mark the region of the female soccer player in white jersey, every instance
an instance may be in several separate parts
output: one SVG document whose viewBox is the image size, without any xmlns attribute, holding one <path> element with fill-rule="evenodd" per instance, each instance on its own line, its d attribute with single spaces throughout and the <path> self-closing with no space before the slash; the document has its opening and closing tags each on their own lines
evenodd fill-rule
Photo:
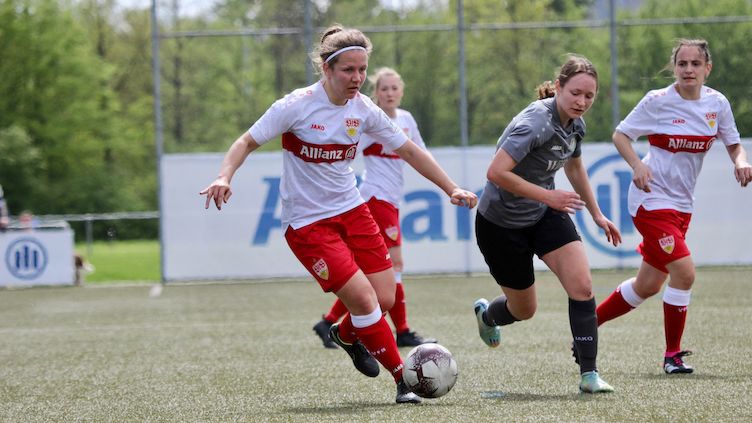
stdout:
<svg viewBox="0 0 752 423">
<path fill-rule="evenodd" d="M 724 95 L 704 84 L 712 69 L 711 56 L 707 41 L 700 39 L 681 39 L 673 50 L 667 69 L 672 69 L 676 80 L 668 87 L 648 92 L 631 112 L 615 129 L 613 141 L 626 162 L 633 168 L 633 176 L 628 195 L 628 207 L 634 223 L 644 239 L 637 249 L 644 257 L 636 277 L 622 282 L 610 296 L 597 307 L 598 325 L 624 314 L 637 307 L 646 299 L 658 293 L 668 277 L 669 282 L 663 293 L 663 304 L 666 347 L 663 363 L 664 371 L 669 374 L 692 373 L 693 369 L 682 359 L 692 352 L 680 349 L 695 272 L 695 267 L 685 240 L 693 209 L 693 191 L 706 153 L 716 139 L 723 142 L 734 165 L 735 178 L 744 188 L 752 179 L 752 171 L 740 138 L 729 102 Z M 641 161 L 630 142 L 646 135 L 649 143 L 648 153 Z"/>
<path fill-rule="evenodd" d="M 491 273 L 504 294 L 489 302 L 484 297 L 475 301 L 474 310 L 481 339 L 490 347 L 498 347 L 500 343 L 500 327 L 531 318 L 537 307 L 533 261 L 534 253 L 556 274 L 569 298 L 569 321 L 580 369 L 580 391 L 590 393 L 610 392 L 614 389 L 599 376 L 596 365 L 598 335 L 591 275 L 583 244 L 569 215 L 585 207 L 614 246 L 621 242 L 621 234 L 614 224 L 603 215 L 594 197 L 581 156 L 581 143 L 585 133 L 585 124 L 582 117 L 593 104 L 598 90 L 598 75 L 592 63 L 584 57 L 572 55 L 561 67 L 555 83 L 547 82 L 538 87 L 539 99 L 520 112 L 505 129 L 497 144 L 497 151 L 487 171 L 488 181 L 481 196 L 476 217 L 476 234 L 477 242 Z M 562 167 L 575 192 L 555 188 L 554 181 L 555 173 Z"/>
<path fill-rule="evenodd" d="M 396 280 L 396 292 L 394 306 L 388 311 L 395 328 L 397 347 L 406 347 L 437 342 L 435 338 L 425 338 L 410 330 L 407 320 L 406 302 L 401 276 L 404 267 L 401 246 L 401 231 L 399 221 L 399 207 L 404 185 L 403 167 L 404 162 L 399 156 L 384 146 L 375 138 L 364 136 L 359 146 L 364 155 L 365 167 L 364 180 L 358 188 L 376 222 L 388 249 L 394 268 Z M 412 141 L 422 148 L 426 148 L 415 120 L 409 112 L 399 108 L 404 94 L 404 83 L 400 75 L 393 69 L 384 67 L 377 70 L 372 78 L 373 90 L 372 97 L 377 105 L 403 130 Z M 326 348 L 337 348 L 329 335 L 330 327 L 346 314 L 347 309 L 339 298 L 337 299 L 326 314 L 313 328 Z"/>
<path fill-rule="evenodd" d="M 231 196 L 230 181 L 248 155 L 281 134 L 283 151 L 283 170 L 281 184 L 282 222 L 288 244 L 298 259 L 317 281 L 325 292 L 334 292 L 350 311 L 340 324 L 332 326 L 331 336 L 350 356 L 357 370 L 370 377 L 378 376 L 380 362 L 392 375 L 397 385 L 396 403 L 418 403 L 421 399 L 409 391 L 401 378 L 403 363 L 390 327 L 381 312 L 392 307 L 395 294 L 395 276 L 387 249 L 376 225 L 356 186 L 355 175 L 350 166 L 363 133 L 375 137 L 448 195 L 452 204 L 473 207 L 478 203 L 475 194 L 458 187 L 429 154 L 419 147 L 377 106 L 359 91 L 366 78 L 371 42 L 361 31 L 335 25 L 324 32 L 314 58 L 323 76 L 316 84 L 294 91 L 276 102 L 244 133 L 231 145 L 223 160 L 218 177 L 200 193 L 206 196 L 205 208 L 213 201 L 218 210 Z"/>
</svg>

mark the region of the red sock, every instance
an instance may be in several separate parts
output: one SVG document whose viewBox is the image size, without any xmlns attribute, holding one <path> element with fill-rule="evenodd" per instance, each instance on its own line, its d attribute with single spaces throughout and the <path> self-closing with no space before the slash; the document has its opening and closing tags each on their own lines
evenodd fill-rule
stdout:
<svg viewBox="0 0 752 423">
<path fill-rule="evenodd" d="M 341 317 L 345 315 L 348 311 L 346 307 L 342 301 L 338 298 L 337 298 L 326 315 L 324 315 L 324 320 L 330 323 L 335 323 L 339 321 Z"/>
<path fill-rule="evenodd" d="M 409 327 L 407 323 L 407 316 L 404 289 L 402 283 L 396 283 L 396 289 L 395 302 L 393 307 L 389 311 L 389 315 L 395 327 L 396 333 L 401 333 L 409 331 Z"/>
<path fill-rule="evenodd" d="M 663 303 L 664 313 L 664 324 L 666 344 L 666 356 L 672 356 L 681 350 L 681 340 L 685 325 L 688 307 L 672 305 L 665 302 Z"/>
<path fill-rule="evenodd" d="M 348 344 L 352 344 L 358 339 L 356 335 L 354 326 L 353 326 L 350 314 L 347 312 L 345 316 L 342 320 L 339 325 L 338 332 L 340 339 L 344 342 Z"/>
<path fill-rule="evenodd" d="M 630 311 L 634 308 L 630 304 L 626 302 L 618 288 L 610 295 L 610 296 L 599 305 L 597 306 L 596 311 L 598 323 L 599 326 L 608 321 L 618 317 Z"/>
<path fill-rule="evenodd" d="M 360 341 L 377 361 L 385 368 L 390 371 L 396 382 L 400 381 L 402 377 L 403 362 L 390 327 L 383 316 L 378 322 L 370 326 L 363 328 L 355 328 L 356 335 Z"/>
</svg>

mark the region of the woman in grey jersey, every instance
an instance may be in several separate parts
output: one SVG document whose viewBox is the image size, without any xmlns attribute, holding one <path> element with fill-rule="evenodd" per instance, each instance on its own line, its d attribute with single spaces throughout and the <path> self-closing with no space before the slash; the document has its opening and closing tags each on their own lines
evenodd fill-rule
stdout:
<svg viewBox="0 0 752 423">
<path fill-rule="evenodd" d="M 532 318 L 537 306 L 533 267 L 533 254 L 537 255 L 558 277 L 569 298 L 569 314 L 576 358 L 581 368 L 580 391 L 589 393 L 610 392 L 614 389 L 599 377 L 596 366 L 597 344 L 597 323 L 590 271 L 583 244 L 569 215 L 586 207 L 595 223 L 604 230 L 608 241 L 615 246 L 621 242 L 621 234 L 614 224 L 603 215 L 594 197 L 581 157 L 581 143 L 585 133 L 585 125 L 582 116 L 592 105 L 598 90 L 598 75 L 592 63 L 584 57 L 571 55 L 561 67 L 555 82 L 548 81 L 538 87 L 538 98 L 515 117 L 503 132 L 498 142 L 496 153 L 487 172 L 488 181 L 479 202 L 476 229 L 477 242 L 493 277 L 500 286 L 503 294 L 490 302 L 483 298 L 476 300 L 474 307 L 481 338 L 491 348 L 500 344 L 500 326 Z M 564 171 L 575 192 L 557 189 L 554 184 L 554 175 L 561 167 Z"/>
</svg>

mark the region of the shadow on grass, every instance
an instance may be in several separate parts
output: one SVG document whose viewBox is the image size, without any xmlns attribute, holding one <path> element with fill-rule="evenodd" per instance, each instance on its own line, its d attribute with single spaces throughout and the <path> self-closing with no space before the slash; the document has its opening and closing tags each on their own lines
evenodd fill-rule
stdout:
<svg viewBox="0 0 752 423">
<path fill-rule="evenodd" d="M 522 393 L 513 393 L 498 391 L 484 391 L 480 393 L 482 399 L 502 401 L 527 402 L 550 401 L 569 401 L 584 398 L 593 398 L 593 395 L 571 394 L 560 394 L 556 395 L 548 394 Z"/>
<path fill-rule="evenodd" d="M 328 415 L 335 416 L 339 415 L 350 416 L 366 414 L 374 411 L 391 409 L 394 407 L 411 407 L 440 406 L 445 405 L 450 406 L 453 404 L 445 404 L 433 403 L 425 401 L 420 404 L 397 404 L 394 402 L 376 402 L 368 403 L 351 401 L 353 402 L 344 402 L 337 405 L 327 406 L 293 407 L 287 407 L 282 414 L 315 415 Z"/>
</svg>

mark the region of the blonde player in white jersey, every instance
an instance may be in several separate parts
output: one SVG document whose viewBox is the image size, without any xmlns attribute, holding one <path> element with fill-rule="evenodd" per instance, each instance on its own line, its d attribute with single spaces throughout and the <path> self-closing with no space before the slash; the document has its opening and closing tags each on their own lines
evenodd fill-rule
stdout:
<svg viewBox="0 0 752 423">
<path fill-rule="evenodd" d="M 692 373 L 694 369 L 682 359 L 692 352 L 680 349 L 695 272 L 695 266 L 685 240 L 693 209 L 693 192 L 705 156 L 712 144 L 720 140 L 724 145 L 734 166 L 734 178 L 744 188 L 752 179 L 752 171 L 740 138 L 729 102 L 724 95 L 704 84 L 712 69 L 711 56 L 707 41 L 700 39 L 681 39 L 673 49 L 668 67 L 673 70 L 675 80 L 669 87 L 648 92 L 616 129 L 612 137 L 617 149 L 634 171 L 628 195 L 628 207 L 636 228 L 644 238 L 638 249 L 644 258 L 636 277 L 622 282 L 610 296 L 596 308 L 599 325 L 624 314 L 639 306 L 644 300 L 658 293 L 668 278 L 668 284 L 663 293 L 664 322 L 666 347 L 662 364 L 666 374 Z M 648 153 L 642 160 L 634 150 L 630 142 L 645 135 L 650 145 Z"/>
<path fill-rule="evenodd" d="M 458 187 L 429 154 L 419 147 L 377 106 L 359 91 L 366 78 L 371 42 L 361 31 L 336 25 L 325 30 L 313 58 L 323 76 L 317 83 L 294 91 L 276 102 L 244 133 L 231 145 L 222 162 L 218 177 L 199 194 L 206 195 L 205 208 L 213 201 L 218 210 L 231 196 L 230 181 L 249 154 L 278 136 L 282 136 L 283 171 L 281 180 L 282 222 L 286 240 L 292 251 L 325 292 L 334 292 L 350 311 L 340 324 L 332 325 L 331 338 L 348 353 L 358 371 L 370 377 L 378 376 L 380 363 L 391 373 L 397 385 L 396 403 L 420 403 L 420 398 L 408 390 L 402 379 L 403 362 L 391 330 L 381 311 L 392 308 L 395 292 L 395 276 L 387 249 L 376 225 L 356 186 L 355 175 L 350 165 L 362 135 L 374 136 L 447 194 L 452 204 L 473 207 L 478 203 L 475 194 Z"/>
<path fill-rule="evenodd" d="M 391 257 L 397 283 L 394 306 L 388 311 L 396 332 L 396 342 L 398 347 L 408 347 L 437 342 L 435 338 L 425 338 L 412 331 L 408 325 L 405 295 L 401 277 L 404 265 L 401 247 L 401 230 L 399 222 L 399 207 L 403 192 L 404 178 L 403 173 L 404 161 L 396 154 L 381 144 L 377 138 L 364 136 L 359 146 L 364 156 L 365 174 L 359 189 L 379 227 Z M 371 79 L 373 86 L 372 99 L 408 136 L 415 143 L 422 148 L 426 148 L 415 119 L 408 111 L 400 108 L 402 98 L 404 94 L 404 83 L 400 75 L 393 69 L 385 67 L 377 70 Z M 336 299 L 329 310 L 313 328 L 326 348 L 337 348 L 329 336 L 330 327 L 346 314 L 347 309 L 340 299 Z"/>
</svg>

